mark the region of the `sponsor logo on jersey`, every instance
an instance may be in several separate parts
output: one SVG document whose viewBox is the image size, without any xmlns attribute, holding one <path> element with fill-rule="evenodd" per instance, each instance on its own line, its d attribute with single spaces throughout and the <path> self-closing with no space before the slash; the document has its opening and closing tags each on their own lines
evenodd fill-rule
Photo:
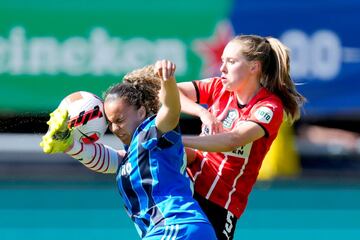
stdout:
<svg viewBox="0 0 360 240">
<path fill-rule="evenodd" d="M 256 110 L 255 114 L 255 118 L 260 122 L 265 123 L 269 123 L 271 120 L 273 116 L 273 112 L 270 108 L 266 107 L 260 107 L 260 108 Z"/>
<path fill-rule="evenodd" d="M 244 146 L 241 146 L 236 149 L 232 151 L 226 152 L 223 154 L 236 157 L 247 158 L 250 156 L 251 146 L 252 148 L 252 143 L 250 143 Z"/>
<path fill-rule="evenodd" d="M 131 171 L 132 171 L 132 167 L 130 162 L 126 162 L 125 164 L 121 166 L 121 171 L 120 169 L 121 173 L 121 176 L 126 176 L 130 175 Z"/>
<path fill-rule="evenodd" d="M 230 129 L 233 125 L 234 122 L 239 116 L 237 111 L 233 109 L 229 110 L 227 115 L 225 119 L 222 121 L 224 129 L 225 128 L 226 128 Z"/>
</svg>

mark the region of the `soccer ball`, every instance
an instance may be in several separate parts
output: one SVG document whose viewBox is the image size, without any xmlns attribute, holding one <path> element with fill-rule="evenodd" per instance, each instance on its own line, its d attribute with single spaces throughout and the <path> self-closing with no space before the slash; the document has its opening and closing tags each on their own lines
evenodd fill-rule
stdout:
<svg viewBox="0 0 360 240">
<path fill-rule="evenodd" d="M 59 106 L 64 108 L 68 110 L 68 127 L 73 129 L 73 134 L 74 140 L 77 140 L 83 143 L 90 143 L 95 142 L 101 138 L 106 131 L 108 126 L 104 113 L 104 109 L 103 102 L 100 98 L 93 94 L 89 92 L 82 91 L 78 91 L 71 94 L 65 97 L 61 102 Z"/>
</svg>

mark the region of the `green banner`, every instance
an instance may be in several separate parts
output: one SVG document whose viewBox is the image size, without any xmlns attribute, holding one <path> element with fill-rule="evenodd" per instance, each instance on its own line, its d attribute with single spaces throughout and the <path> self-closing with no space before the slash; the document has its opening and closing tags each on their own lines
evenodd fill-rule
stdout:
<svg viewBox="0 0 360 240">
<path fill-rule="evenodd" d="M 125 73 L 134 69 L 164 58 L 174 60 L 177 65 L 177 81 L 185 81 L 199 78 L 203 61 L 201 57 L 194 49 L 194 42 L 200 39 L 209 38 L 214 31 L 216 25 L 226 17 L 230 1 L 201 0 L 151 1 L 120 1 L 112 0 L 96 1 L 74 0 L 56 1 L 34 0 L 30 1 L 20 0 L 1 0 L 0 8 L 0 114 L 37 114 L 46 113 L 55 108 L 64 96 L 72 92 L 80 90 L 90 91 L 101 96 L 104 91 L 112 84 L 120 81 Z"/>
</svg>

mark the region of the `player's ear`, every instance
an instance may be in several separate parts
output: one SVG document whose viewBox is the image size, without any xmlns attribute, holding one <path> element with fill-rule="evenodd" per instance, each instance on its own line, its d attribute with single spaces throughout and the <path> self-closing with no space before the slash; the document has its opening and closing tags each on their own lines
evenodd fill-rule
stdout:
<svg viewBox="0 0 360 240">
<path fill-rule="evenodd" d="M 138 110 L 138 114 L 139 118 L 144 119 L 145 118 L 147 114 L 146 115 L 146 110 L 144 106 L 141 106 Z"/>
<path fill-rule="evenodd" d="M 261 65 L 262 64 L 258 61 L 251 61 L 250 70 L 255 73 L 256 72 L 260 71 Z"/>
</svg>

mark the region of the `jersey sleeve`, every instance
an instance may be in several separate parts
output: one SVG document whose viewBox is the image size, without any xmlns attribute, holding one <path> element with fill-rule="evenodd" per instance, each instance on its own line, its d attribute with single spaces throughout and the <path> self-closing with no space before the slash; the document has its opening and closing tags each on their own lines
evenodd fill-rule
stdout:
<svg viewBox="0 0 360 240">
<path fill-rule="evenodd" d="M 179 124 L 175 129 L 164 134 L 163 134 L 159 140 L 158 146 L 161 150 L 162 149 L 168 148 L 172 146 L 178 142 L 181 141 L 181 136 Z"/>
<path fill-rule="evenodd" d="M 108 173 L 106 174 L 116 173 L 119 164 L 120 158 L 122 158 L 119 154 L 119 152 L 109 146 L 99 143 L 93 143 L 87 144 L 81 143 L 75 140 L 73 147 L 66 153 L 70 156 L 80 161 L 84 165 L 88 168 L 94 171 L 101 173 Z"/>
<path fill-rule="evenodd" d="M 213 102 L 217 97 L 220 93 L 222 90 L 223 86 L 220 78 L 210 78 L 206 79 L 193 81 L 194 86 L 196 91 L 197 99 L 197 103 L 202 104 L 212 105 Z"/>
<path fill-rule="evenodd" d="M 264 130 L 267 137 L 272 135 L 277 134 L 279 128 L 283 120 L 283 108 L 282 104 L 279 100 L 273 99 L 267 99 L 269 100 L 261 101 L 258 103 L 252 108 L 251 115 L 249 120 L 258 123 Z"/>
<path fill-rule="evenodd" d="M 152 150 L 156 148 L 161 149 L 159 150 L 164 149 L 170 147 L 179 141 L 181 141 L 181 137 L 180 128 L 178 124 L 177 127 L 172 130 L 165 133 L 160 133 L 156 127 L 155 122 L 155 118 L 153 118 L 153 119 L 150 123 L 149 122 L 150 126 L 147 131 L 140 134 L 138 140 L 142 146 L 143 147 L 148 150 Z"/>
</svg>

